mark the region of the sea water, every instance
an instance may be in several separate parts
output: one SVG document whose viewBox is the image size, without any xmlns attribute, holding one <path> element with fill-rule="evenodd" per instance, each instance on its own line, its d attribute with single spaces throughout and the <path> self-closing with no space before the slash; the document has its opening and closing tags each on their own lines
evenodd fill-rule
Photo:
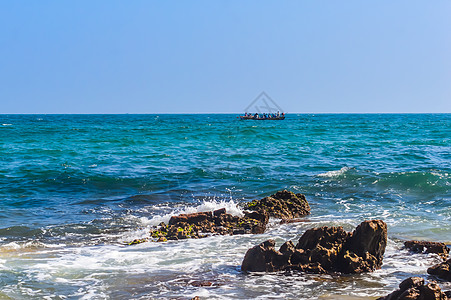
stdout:
<svg viewBox="0 0 451 300">
<path fill-rule="evenodd" d="M 425 270 L 440 260 L 433 254 L 410 254 L 402 247 L 404 241 L 412 239 L 451 242 L 451 114 L 289 114 L 284 121 L 237 120 L 236 115 L 211 114 L 207 115 L 0 115 L 0 299 L 188 299 L 198 295 L 201 299 L 371 299 L 392 292 L 404 278 L 418 275 L 430 280 Z M 334 276 L 297 273 L 290 275 L 275 273 L 244 274 L 239 267 L 247 249 L 272 237 L 279 247 L 286 240 L 296 241 L 307 229 L 320 226 L 342 226 L 351 232 L 362 220 L 383 219 L 388 225 L 388 244 L 382 269 L 369 274 Z M 272 218 L 265 234 L 255 235 L 215 236 L 202 239 L 125 245 L 134 239 L 147 237 L 150 229 L 174 214 L 213 210 L 224 207 L 234 215 L 242 215 L 241 203 L 271 195 L 281 188 L 304 194 L 311 205 L 311 214 L 300 223 L 282 224 Z M 450 283 L 439 282 L 443 289 L 451 289 Z"/>
</svg>

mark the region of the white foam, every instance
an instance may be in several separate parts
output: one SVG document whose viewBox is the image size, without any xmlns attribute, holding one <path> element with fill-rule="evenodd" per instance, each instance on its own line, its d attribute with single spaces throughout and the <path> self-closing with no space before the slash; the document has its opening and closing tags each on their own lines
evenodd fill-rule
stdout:
<svg viewBox="0 0 451 300">
<path fill-rule="evenodd" d="M 200 212 L 213 211 L 218 209 L 225 208 L 227 213 L 236 216 L 244 216 L 243 212 L 233 200 L 228 201 L 222 200 L 219 201 L 215 200 L 207 200 L 209 201 L 204 201 L 199 205 L 195 207 L 191 206 L 185 206 L 181 208 L 178 208 L 171 212 L 163 215 L 159 215 L 155 216 L 150 219 L 145 218 L 141 218 L 141 222 L 143 222 L 143 225 L 147 225 L 156 226 L 162 222 L 168 223 L 171 216 L 181 214 L 186 214 Z"/>
<path fill-rule="evenodd" d="M 59 243 L 57 244 L 48 244 L 37 241 L 28 241 L 26 242 L 11 242 L 0 246 L 0 251 L 4 251 L 8 252 L 14 251 L 25 250 L 29 249 L 30 250 L 34 250 L 38 249 L 39 250 L 47 248 L 51 249 L 52 248 L 61 248 L 66 246 L 66 244 Z"/>
<path fill-rule="evenodd" d="M 6 250 L 17 250 L 21 248 L 22 248 L 22 246 L 15 242 L 10 242 L 10 243 L 3 245 L 0 247 Z"/>
<path fill-rule="evenodd" d="M 337 177 L 342 175 L 351 169 L 352 168 L 347 167 L 343 167 L 339 170 L 329 171 L 327 172 L 318 174 L 317 176 L 322 177 Z"/>
<path fill-rule="evenodd" d="M 244 281 L 239 268 L 247 249 L 270 238 L 275 238 L 278 247 L 288 239 L 297 239 L 306 229 L 323 225 L 335 225 L 331 218 L 312 218 L 311 222 L 287 224 L 271 227 L 266 233 L 258 235 L 215 236 L 203 239 L 193 239 L 160 243 L 150 242 L 132 246 L 106 245 L 71 247 L 28 253 L 26 257 L 15 258 L 9 261 L 0 261 L 4 269 L 14 270 L 21 269 L 26 265 L 27 280 L 41 282 L 56 288 L 56 293 L 65 288 L 77 287 L 78 291 L 73 291 L 67 296 L 88 299 L 101 299 L 111 297 L 111 294 L 119 290 L 123 292 L 123 297 L 132 296 L 137 285 L 145 287 L 147 296 L 152 299 L 163 298 L 176 298 L 183 295 L 198 296 L 209 298 L 235 298 L 243 295 L 242 290 L 256 299 L 269 296 L 281 295 L 285 298 L 296 298 L 301 293 L 310 295 L 318 291 L 316 287 L 323 281 L 327 284 L 321 292 L 325 295 L 332 292 L 331 297 L 338 291 L 344 295 L 362 296 L 387 294 L 397 286 L 402 278 L 417 274 L 424 274 L 425 269 L 437 260 L 433 255 L 417 254 L 413 255 L 402 249 L 402 242 L 389 239 L 382 269 L 375 272 L 356 277 L 344 277 L 336 282 L 325 275 L 279 276 L 272 274 L 262 274 L 258 276 L 247 275 Z M 183 282 L 184 277 L 189 282 L 193 280 L 208 280 L 220 286 L 213 288 L 206 287 L 194 288 L 188 283 Z M 210 203 L 201 203 L 195 211 L 209 210 L 222 207 L 220 202 L 215 206 Z M 340 220 L 341 225 L 346 225 L 348 231 L 355 228 L 355 220 Z M 21 297 L 27 294 L 45 297 L 45 293 L 21 289 Z M 135 221 L 148 223 L 151 221 L 131 216 Z M 16 248 L 18 244 L 10 243 L 9 247 Z M 177 286 L 177 290 L 167 288 L 167 286 Z M 350 288 L 342 287 L 348 283 Z M 144 228 L 141 234 L 147 233 Z M 184 208 L 185 213 L 191 211 Z"/>
</svg>

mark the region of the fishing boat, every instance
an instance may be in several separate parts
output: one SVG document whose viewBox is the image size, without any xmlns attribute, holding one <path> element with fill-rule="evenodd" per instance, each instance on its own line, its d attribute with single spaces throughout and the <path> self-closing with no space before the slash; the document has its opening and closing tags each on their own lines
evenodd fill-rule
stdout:
<svg viewBox="0 0 451 300">
<path fill-rule="evenodd" d="M 284 120 L 285 118 L 285 114 L 283 113 L 281 114 L 274 115 L 272 114 L 261 114 L 263 115 L 255 114 L 245 114 L 244 116 L 240 116 L 236 118 L 240 118 L 242 120 Z"/>
</svg>

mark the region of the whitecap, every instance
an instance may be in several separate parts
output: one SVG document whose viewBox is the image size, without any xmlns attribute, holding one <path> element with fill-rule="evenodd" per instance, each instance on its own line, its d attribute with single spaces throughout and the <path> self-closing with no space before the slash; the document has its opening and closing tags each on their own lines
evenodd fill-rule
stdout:
<svg viewBox="0 0 451 300">
<path fill-rule="evenodd" d="M 323 173 L 318 174 L 317 176 L 324 177 L 336 177 L 340 176 L 344 174 L 352 168 L 346 167 L 343 167 L 339 170 L 330 171 Z"/>
<path fill-rule="evenodd" d="M 175 210 L 163 215 L 159 215 L 155 216 L 150 219 L 142 218 L 141 221 L 146 225 L 151 225 L 155 226 L 161 223 L 161 222 L 168 223 L 171 216 L 181 214 L 187 214 L 200 212 L 213 211 L 218 209 L 225 208 L 227 213 L 236 216 L 244 216 L 243 212 L 233 200 L 228 201 L 222 200 L 219 201 L 215 200 L 209 200 L 201 202 L 201 204 L 195 207 L 193 206 L 183 206 L 185 207 L 175 209 Z"/>
</svg>

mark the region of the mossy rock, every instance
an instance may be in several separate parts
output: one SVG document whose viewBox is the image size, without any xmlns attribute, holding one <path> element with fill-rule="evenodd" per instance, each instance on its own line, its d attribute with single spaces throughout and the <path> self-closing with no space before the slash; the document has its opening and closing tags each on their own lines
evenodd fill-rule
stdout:
<svg viewBox="0 0 451 300">
<path fill-rule="evenodd" d="M 146 239 L 136 239 L 131 242 L 127 243 L 127 245 L 134 245 L 144 243 L 148 241 L 148 239 L 144 238 Z"/>
<path fill-rule="evenodd" d="M 260 200 L 254 200 L 250 202 L 245 205 L 245 209 L 253 211 L 265 211 L 272 217 L 284 219 L 289 219 L 298 218 L 310 214 L 310 207 L 304 195 L 302 194 L 296 194 L 290 191 L 284 190 L 276 193 L 268 197 L 266 197 Z"/>
</svg>

